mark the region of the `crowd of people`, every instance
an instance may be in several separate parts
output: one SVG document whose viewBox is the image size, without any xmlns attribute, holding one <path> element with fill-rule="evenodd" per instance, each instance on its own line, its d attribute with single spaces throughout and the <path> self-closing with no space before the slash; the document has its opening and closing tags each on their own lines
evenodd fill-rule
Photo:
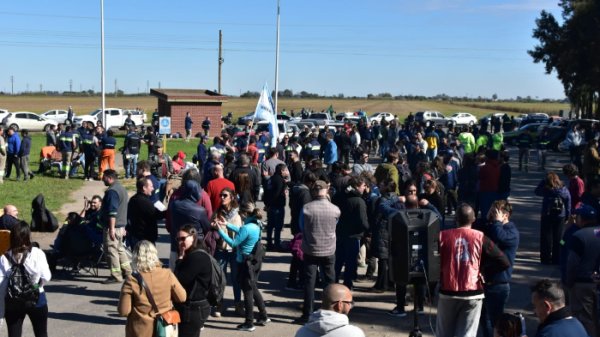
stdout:
<svg viewBox="0 0 600 337">
<path fill-rule="evenodd" d="M 107 188 L 103 197 L 94 196 L 79 216 L 96 242 L 102 241 L 111 274 L 103 283 L 124 283 L 118 312 L 128 317 L 127 336 L 137 336 L 150 329 L 155 315 L 171 308 L 171 300 L 180 313 L 179 335 L 198 336 L 210 314 L 218 318 L 228 308 L 224 300 L 213 305 L 206 299 L 211 283 L 211 255 L 227 275 L 233 290 L 233 311 L 245 320 L 236 328 L 248 332 L 271 322 L 258 283 L 264 250 L 292 253 L 286 290 L 304 292 L 302 313 L 295 321 L 305 325 L 296 336 L 364 336 L 360 329 L 350 326 L 346 316 L 353 306 L 352 293 L 356 280 L 375 282 L 371 291 L 378 293 L 395 288 L 397 306 L 387 314 L 394 317 L 407 317 L 405 309 L 407 285 L 389 259 L 399 253 L 390 228 L 389 216 L 402 210 L 418 210 L 439 219 L 439 251 L 441 263 L 437 294 L 427 290 L 433 284 L 415 285 L 413 300 L 418 314 L 438 296 L 436 336 L 476 336 L 479 329 L 486 336 L 520 336 L 525 327 L 523 317 L 505 312 L 520 236 L 510 200 L 512 173 L 508 151 L 504 148 L 501 123 L 496 120 L 474 127 L 426 127 L 410 117 L 402 124 L 396 120 L 368 123 L 365 119 L 333 129 L 304 129 L 293 135 L 283 135 L 273 147 L 268 133 L 254 134 L 247 127 L 242 135 L 223 132 L 208 146 L 206 138 L 201 136 L 194 159 L 197 169 L 180 162 L 181 186 L 167 198 L 166 179 L 175 172 L 176 161 L 163 152 L 151 126 L 143 138 L 130 128 L 123 147 L 125 178 L 136 178 L 136 194 L 129 198 L 114 169 L 115 142 L 112 132 L 88 125 L 74 132 L 67 125 L 54 143 L 67 159 L 79 148 L 85 155 L 85 178 L 92 178 L 93 165 L 88 158 L 100 158 L 99 176 Z M 540 263 L 556 265 L 561 268 L 562 282 L 542 280 L 532 288 L 532 301 L 540 323 L 538 336 L 597 336 L 596 279 L 600 250 L 595 242 L 600 211 L 600 160 L 595 139 L 588 139 L 583 151 L 573 150 L 573 163 L 562 168 L 569 181 L 565 187 L 556 172 L 548 172 L 533 193 L 543 197 L 540 222 Z M 163 218 L 170 237 L 170 271 L 161 269 L 155 246 L 158 236 L 158 224 Z M 528 132 L 519 137 L 519 169 L 529 171 L 529 150 L 545 142 L 542 136 L 535 141 Z M 281 235 L 288 210 L 292 242 L 284 242 Z M 324 288 L 321 310 L 315 311 L 315 288 Z M 137 161 L 142 141 L 148 145 L 149 159 Z M 69 160 L 63 161 L 63 177 L 69 178 Z M 145 286 L 154 295 L 152 300 L 141 290 Z M 127 246 L 133 250 L 133 262 L 128 258 Z M 358 275 L 359 266 L 366 266 L 365 275 Z M 258 307 L 259 317 L 254 317 L 253 306 Z M 583 168 L 585 182 L 578 176 Z M 256 205 L 262 198 L 264 210 Z M 580 166 L 576 156 L 584 155 Z M 266 246 L 260 243 L 264 232 Z"/>
</svg>

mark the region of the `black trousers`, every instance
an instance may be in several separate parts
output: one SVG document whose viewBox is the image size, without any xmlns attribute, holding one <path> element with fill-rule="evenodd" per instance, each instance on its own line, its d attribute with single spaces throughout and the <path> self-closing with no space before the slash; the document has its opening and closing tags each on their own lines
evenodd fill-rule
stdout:
<svg viewBox="0 0 600 337">
<path fill-rule="evenodd" d="M 396 304 L 399 310 L 403 310 L 406 305 L 406 298 L 407 284 L 396 284 Z M 412 286 L 416 288 L 416 298 L 413 298 L 413 302 L 416 303 L 418 310 L 423 310 L 425 297 L 426 289 L 424 284 L 416 284 Z"/>
<path fill-rule="evenodd" d="M 37 307 L 21 311 L 15 311 L 7 309 L 5 313 L 5 318 L 9 337 L 18 337 L 22 336 L 22 328 L 25 316 L 29 317 L 31 321 L 35 337 L 48 337 L 47 329 L 48 311 L 48 306 L 45 305 L 41 307 Z"/>
<path fill-rule="evenodd" d="M 259 274 L 259 271 L 255 271 L 254 268 L 249 267 L 247 262 L 238 263 L 238 281 L 244 296 L 245 312 L 245 323 L 253 324 L 254 320 L 254 307 L 255 303 L 259 311 L 260 319 L 267 319 L 267 314 L 266 309 L 262 295 L 257 286 L 257 282 Z"/>
<path fill-rule="evenodd" d="M 542 263 L 547 264 L 558 264 L 560 259 L 560 241 L 562 237 L 564 218 L 559 216 L 541 215 L 540 236 L 540 258 Z"/>
<path fill-rule="evenodd" d="M 318 269 L 321 270 L 323 277 L 323 288 L 334 282 L 335 275 L 335 271 L 334 267 L 335 263 L 335 254 L 330 256 L 320 257 L 312 256 L 304 253 L 304 271 L 305 275 L 304 278 L 305 282 L 304 289 L 304 297 L 303 314 L 302 316 L 307 318 L 313 312 L 315 292 L 315 284 L 316 282 Z"/>
<path fill-rule="evenodd" d="M 287 286 L 290 287 L 304 286 L 304 281 L 305 275 L 304 270 L 304 265 L 303 261 L 293 256 L 290 265 L 290 270 L 289 272 Z"/>
<path fill-rule="evenodd" d="M 87 152 L 85 155 L 84 177 L 84 179 L 89 178 L 93 178 L 95 168 L 96 156 L 91 154 L 90 153 L 89 157 Z"/>
<path fill-rule="evenodd" d="M 389 271 L 388 267 L 389 259 L 387 258 L 379 258 L 378 261 L 378 266 L 377 279 L 373 288 L 381 290 L 386 290 L 388 289 L 389 281 Z"/>
<path fill-rule="evenodd" d="M 175 305 L 182 317 L 182 322 L 178 326 L 178 336 L 183 337 L 196 337 L 200 336 L 201 329 L 208 318 L 210 313 L 211 308 L 208 301 L 204 300 L 199 303 L 199 305 L 192 306 L 183 310 L 181 305 Z"/>
<path fill-rule="evenodd" d="M 10 154 L 8 154 L 6 158 L 6 164 L 5 177 L 8 178 L 10 177 L 12 170 L 12 166 L 14 165 L 16 171 L 17 179 L 21 178 L 20 177 L 20 170 L 21 172 L 20 163 L 20 158 L 17 156 Z"/>
</svg>

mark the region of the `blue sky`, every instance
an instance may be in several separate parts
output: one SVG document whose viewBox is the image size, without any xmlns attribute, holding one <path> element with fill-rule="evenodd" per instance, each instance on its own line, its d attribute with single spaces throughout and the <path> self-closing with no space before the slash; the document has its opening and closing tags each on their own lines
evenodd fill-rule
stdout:
<svg viewBox="0 0 600 337">
<path fill-rule="evenodd" d="M 563 87 L 554 74 L 546 75 L 542 64 L 534 64 L 526 52 L 537 43 L 530 36 L 542 8 L 559 15 L 558 0 L 380 0 L 376 1 L 336 0 L 281 0 L 280 59 L 279 88 L 327 94 L 364 95 L 381 93 L 431 95 L 441 94 L 491 97 L 495 92 L 501 98 L 528 96 L 543 98 L 564 98 Z M 197 88 L 216 89 L 218 81 L 218 30 L 223 30 L 223 67 L 222 90 L 225 94 L 238 95 L 248 90 L 259 91 L 265 82 L 274 88 L 276 24 L 276 0 L 243 1 L 239 0 L 203 1 L 193 0 L 163 1 L 105 0 L 105 47 L 107 91 L 114 91 L 116 79 L 119 89 L 129 93 L 144 92 L 147 87 L 178 88 Z M 47 90 L 66 91 L 72 79 L 73 90 L 100 89 L 100 0 L 28 0 L 24 1 L 1 1 L 0 9 L 0 90 L 10 92 L 13 75 L 15 92 Z"/>
</svg>

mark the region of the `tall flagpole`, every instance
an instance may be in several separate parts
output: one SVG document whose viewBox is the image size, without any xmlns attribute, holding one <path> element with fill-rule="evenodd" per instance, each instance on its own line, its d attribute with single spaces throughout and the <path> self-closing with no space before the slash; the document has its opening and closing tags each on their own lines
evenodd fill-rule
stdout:
<svg viewBox="0 0 600 337">
<path fill-rule="evenodd" d="M 103 125 L 106 129 L 108 127 L 107 118 L 105 110 L 105 73 L 104 50 L 104 0 L 101 0 L 101 93 L 102 107 Z"/>
<path fill-rule="evenodd" d="M 279 40 L 280 18 L 280 0 L 277 0 L 277 19 L 276 42 L 276 57 L 275 64 L 276 62 L 275 77 L 275 84 L 274 111 L 275 115 L 277 115 L 278 109 L 278 83 L 279 61 Z"/>
</svg>

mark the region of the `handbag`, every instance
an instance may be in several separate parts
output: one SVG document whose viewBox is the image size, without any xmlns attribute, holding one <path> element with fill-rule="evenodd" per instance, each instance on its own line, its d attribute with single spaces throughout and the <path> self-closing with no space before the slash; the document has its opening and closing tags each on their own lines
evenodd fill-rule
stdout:
<svg viewBox="0 0 600 337">
<path fill-rule="evenodd" d="M 132 274 L 137 280 L 139 284 L 145 291 L 149 301 L 153 308 L 156 314 L 155 321 L 155 330 L 154 337 L 177 337 L 178 333 L 177 324 L 181 322 L 181 318 L 179 313 L 177 310 L 173 309 L 170 310 L 161 314 L 158 309 L 156 303 L 150 290 L 145 283 L 141 274 L 136 272 Z"/>
</svg>

